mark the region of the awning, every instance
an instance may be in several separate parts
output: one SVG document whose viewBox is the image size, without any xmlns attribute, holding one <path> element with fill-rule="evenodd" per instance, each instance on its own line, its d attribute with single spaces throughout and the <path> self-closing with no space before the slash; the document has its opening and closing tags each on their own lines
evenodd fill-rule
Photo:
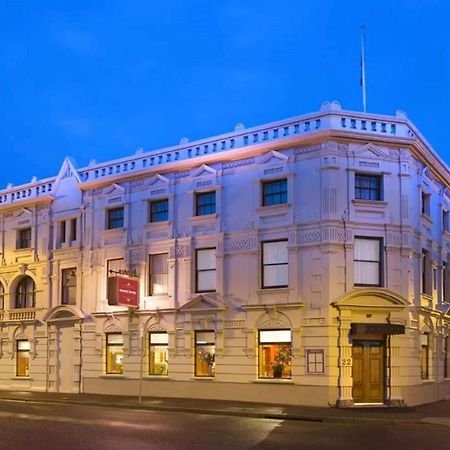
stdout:
<svg viewBox="0 0 450 450">
<path fill-rule="evenodd" d="M 379 334 L 392 335 L 405 334 L 405 325 L 382 323 L 351 323 L 351 329 L 350 334 L 354 335 L 359 334 Z"/>
</svg>

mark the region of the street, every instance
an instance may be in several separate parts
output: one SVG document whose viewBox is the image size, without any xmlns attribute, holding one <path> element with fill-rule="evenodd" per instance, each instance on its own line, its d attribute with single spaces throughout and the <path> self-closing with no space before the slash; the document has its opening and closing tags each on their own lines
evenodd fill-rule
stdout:
<svg viewBox="0 0 450 450">
<path fill-rule="evenodd" d="M 1 449 L 13 450 L 20 449 L 61 449 L 65 450 L 142 449 L 234 449 L 329 449 L 364 450 L 388 448 L 411 450 L 429 448 L 436 450 L 449 448 L 450 436 L 450 427 L 430 424 L 387 423 L 374 421 L 359 423 L 310 422 L 306 421 L 261 419 L 215 415 L 159 412 L 88 406 L 0 401 L 0 421 Z"/>
</svg>

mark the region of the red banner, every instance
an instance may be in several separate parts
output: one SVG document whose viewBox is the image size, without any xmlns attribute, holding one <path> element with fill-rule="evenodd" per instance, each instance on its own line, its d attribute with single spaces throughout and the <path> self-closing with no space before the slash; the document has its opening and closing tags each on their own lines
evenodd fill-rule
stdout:
<svg viewBox="0 0 450 450">
<path fill-rule="evenodd" d="M 110 305 L 125 306 L 135 308 L 139 307 L 139 279 L 122 276 L 108 277 L 108 304 Z"/>
</svg>

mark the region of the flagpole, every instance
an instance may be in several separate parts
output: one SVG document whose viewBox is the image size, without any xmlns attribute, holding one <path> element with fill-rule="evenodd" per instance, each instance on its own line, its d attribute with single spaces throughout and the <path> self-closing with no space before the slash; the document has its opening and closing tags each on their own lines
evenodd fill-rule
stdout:
<svg viewBox="0 0 450 450">
<path fill-rule="evenodd" d="M 367 106 L 366 80 L 366 66 L 365 43 L 365 27 L 361 25 L 361 81 L 362 93 L 363 111 L 366 112 Z"/>
</svg>

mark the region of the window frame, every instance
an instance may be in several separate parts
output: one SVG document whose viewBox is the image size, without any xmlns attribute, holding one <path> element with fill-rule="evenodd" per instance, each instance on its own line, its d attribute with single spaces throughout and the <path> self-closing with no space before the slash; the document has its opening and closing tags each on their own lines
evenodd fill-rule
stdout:
<svg viewBox="0 0 450 450">
<path fill-rule="evenodd" d="M 215 363 L 216 353 L 216 331 L 209 329 L 207 330 L 195 330 L 194 335 L 194 345 L 195 349 L 194 354 L 194 377 L 215 377 L 215 369 L 216 361 Z M 209 346 L 213 346 L 213 363 L 208 365 L 208 367 L 211 366 L 211 369 L 208 368 L 208 374 L 204 375 L 205 374 L 199 374 L 198 368 L 197 356 L 197 352 L 199 348 L 207 347 Z M 210 342 L 206 341 L 207 342 L 198 343 L 198 338 L 197 338 L 200 333 L 214 333 L 214 342 Z"/>
<path fill-rule="evenodd" d="M 149 331 L 148 336 L 149 353 L 148 354 L 148 374 L 151 376 L 168 376 L 169 372 L 169 364 L 168 360 L 169 358 L 168 349 L 169 345 L 168 344 L 169 336 L 167 331 Z M 166 358 L 167 358 L 165 362 L 166 366 L 165 373 L 158 373 L 154 369 L 152 372 L 152 367 L 156 364 L 154 361 L 152 365 L 152 348 L 157 348 L 159 347 L 165 347 Z M 163 335 L 163 334 L 167 336 L 167 343 L 152 343 L 151 339 L 153 335 L 158 335 L 156 334 Z"/>
<path fill-rule="evenodd" d="M 384 279 L 383 274 L 384 266 L 383 243 L 383 237 L 363 236 L 355 236 L 353 241 L 360 240 L 371 240 L 378 241 L 379 245 L 379 261 L 367 260 L 357 260 L 354 253 L 353 259 L 354 271 L 354 276 L 355 278 L 356 267 L 355 262 L 361 262 L 378 263 L 378 284 L 362 283 L 357 283 L 354 278 L 354 287 L 384 287 Z M 356 246 L 356 244 L 353 245 Z"/>
<path fill-rule="evenodd" d="M 378 174 L 359 172 L 355 172 L 355 187 L 354 196 L 355 200 L 370 201 L 383 201 L 384 192 L 383 191 L 383 174 Z M 370 186 L 365 188 L 357 183 L 363 180 L 376 180 L 377 186 L 374 188 Z M 369 198 L 365 198 L 364 193 L 368 193 Z M 374 193 L 376 198 L 370 198 L 372 193 Z M 356 195 L 359 194 L 360 196 Z"/>
<path fill-rule="evenodd" d="M 169 252 L 160 252 L 158 253 L 153 253 L 148 255 L 148 287 L 147 291 L 149 296 L 168 295 L 169 291 L 169 273 L 168 266 Z M 166 272 L 155 274 L 152 273 L 152 268 L 153 266 L 152 261 L 152 257 L 160 256 L 163 255 L 167 255 L 166 262 Z M 155 294 L 152 288 L 153 283 L 151 277 L 156 275 L 160 275 L 158 276 L 165 275 L 166 277 L 166 285 L 165 283 L 166 291 Z"/>
<path fill-rule="evenodd" d="M 261 241 L 261 289 L 281 289 L 289 287 L 289 256 L 288 243 L 288 239 L 277 239 L 273 240 Z M 286 263 L 278 263 L 264 264 L 264 248 L 265 244 L 273 243 L 278 242 L 286 242 L 287 254 L 287 259 Z M 286 285 L 277 285 L 265 286 L 264 268 L 267 266 L 286 266 L 287 274 L 287 279 L 288 281 Z"/>
<path fill-rule="evenodd" d="M 19 377 L 27 378 L 30 376 L 29 371 L 30 364 L 31 358 L 31 344 L 29 340 L 30 339 L 20 339 L 16 340 L 16 376 Z M 28 354 L 27 355 L 27 362 L 24 374 L 20 373 L 19 368 L 19 355 L 23 354 L 24 353 Z M 29 347 L 28 349 L 19 349 L 20 343 L 22 343 L 23 342 L 27 342 Z"/>
<path fill-rule="evenodd" d="M 162 198 L 158 199 L 153 199 L 149 200 L 149 210 L 148 222 L 151 223 L 165 222 L 169 220 L 169 199 L 167 198 Z M 167 204 L 166 205 L 166 209 L 162 211 L 153 211 L 153 207 L 156 205 L 162 204 L 163 203 Z M 165 218 L 161 219 L 154 217 L 165 212 Z"/>
<path fill-rule="evenodd" d="M 17 231 L 17 236 L 16 249 L 20 250 L 31 249 L 32 247 L 32 227 L 26 227 L 24 228 L 19 228 Z M 29 237 L 25 238 L 23 236 L 24 233 L 29 233 Z"/>
<path fill-rule="evenodd" d="M 108 208 L 106 211 L 106 229 L 108 230 L 119 229 L 123 229 L 125 226 L 125 210 L 124 206 L 116 206 L 118 207 Z M 121 211 L 122 214 L 121 217 L 112 217 L 113 214 L 118 211 Z"/>
<path fill-rule="evenodd" d="M 62 268 L 61 271 L 61 305 L 76 305 L 77 295 L 77 267 L 70 267 L 68 268 Z M 75 282 L 74 286 L 64 284 L 66 280 L 64 275 L 70 271 L 74 271 L 74 275 L 70 278 L 74 278 Z M 69 302 L 70 295 L 69 294 L 69 289 L 74 287 L 75 291 L 75 298 L 73 303 Z"/>
<path fill-rule="evenodd" d="M 420 344 L 420 374 L 421 380 L 430 380 L 430 363 L 429 359 L 430 353 L 430 333 L 421 333 L 420 336 L 421 341 Z M 426 344 L 422 344 L 422 338 L 424 335 L 426 338 Z"/>
<path fill-rule="evenodd" d="M 261 180 L 261 207 L 267 207 L 279 205 L 284 205 L 288 203 L 288 181 L 287 177 L 282 177 L 284 178 L 280 178 L 268 180 Z M 275 185 L 281 182 L 283 182 L 285 189 L 275 192 L 266 192 L 266 189 L 271 186 Z M 275 197 L 280 195 L 280 201 L 274 202 L 269 202 L 267 198 Z"/>
<path fill-rule="evenodd" d="M 122 358 L 124 358 L 124 350 L 123 333 L 119 332 L 107 332 L 106 334 L 105 347 L 105 354 L 106 358 L 105 365 L 105 373 L 108 375 L 123 375 L 124 369 L 124 364 L 122 360 L 122 366 L 120 371 L 112 371 L 109 366 L 110 366 L 109 361 L 109 349 L 112 348 L 121 347 L 122 349 Z M 122 343 L 110 343 L 109 340 L 109 336 L 113 336 L 111 335 L 118 335 L 122 336 Z"/>
<path fill-rule="evenodd" d="M 34 280 L 28 275 L 24 275 L 19 281 L 16 287 L 14 295 L 14 309 L 22 309 L 35 308 L 36 300 L 36 284 Z M 33 288 L 31 291 L 27 290 L 27 286 L 25 284 L 30 281 Z M 23 298 L 23 306 L 18 306 L 22 304 L 19 300 L 19 295 Z M 29 301 L 29 296 L 31 296 L 31 305 L 28 305 Z"/>
<path fill-rule="evenodd" d="M 195 249 L 195 293 L 206 293 L 217 292 L 217 248 L 215 247 L 206 247 Z M 199 269 L 198 266 L 199 259 L 198 254 L 202 251 L 206 251 L 208 250 L 214 250 L 215 260 L 214 269 Z M 209 289 L 199 290 L 199 272 L 215 272 L 215 285 L 213 290 Z"/>
<path fill-rule="evenodd" d="M 421 190 L 421 212 L 422 214 L 428 216 L 426 217 L 431 217 L 431 194 L 425 190 Z"/>
<path fill-rule="evenodd" d="M 288 328 L 269 328 L 265 329 L 258 329 L 258 379 L 281 379 L 288 380 L 292 379 L 292 329 Z M 272 376 L 264 376 L 261 374 L 262 364 L 262 350 L 265 344 L 267 347 L 268 345 L 287 346 L 289 347 L 289 362 L 288 366 L 290 367 L 288 376 L 283 376 L 284 369 L 279 377 L 275 377 L 273 363 L 271 362 L 271 369 Z M 269 331 L 289 331 L 290 335 L 290 342 L 285 342 L 275 341 L 261 342 L 261 332 L 266 332 Z M 279 352 L 279 348 L 277 351 Z"/>
<path fill-rule="evenodd" d="M 198 217 L 204 216 L 213 215 L 217 213 L 217 194 L 216 190 L 210 190 L 204 191 L 195 192 L 195 216 Z M 199 200 L 207 196 L 212 196 L 214 200 L 213 202 L 202 204 L 200 204 Z M 202 212 L 201 210 L 211 207 L 212 211 L 206 211 Z"/>
<path fill-rule="evenodd" d="M 306 373 L 316 375 L 320 374 L 321 375 L 325 374 L 325 353 L 324 349 L 306 349 L 306 359 L 305 363 L 306 367 Z M 314 361 L 310 361 L 309 357 L 311 356 L 309 355 L 321 355 L 322 360 L 321 362 L 316 360 Z M 317 370 L 317 365 L 321 365 L 320 364 L 322 365 L 322 370 Z M 311 370 L 311 365 L 314 365 L 316 369 L 315 370 Z"/>
</svg>

